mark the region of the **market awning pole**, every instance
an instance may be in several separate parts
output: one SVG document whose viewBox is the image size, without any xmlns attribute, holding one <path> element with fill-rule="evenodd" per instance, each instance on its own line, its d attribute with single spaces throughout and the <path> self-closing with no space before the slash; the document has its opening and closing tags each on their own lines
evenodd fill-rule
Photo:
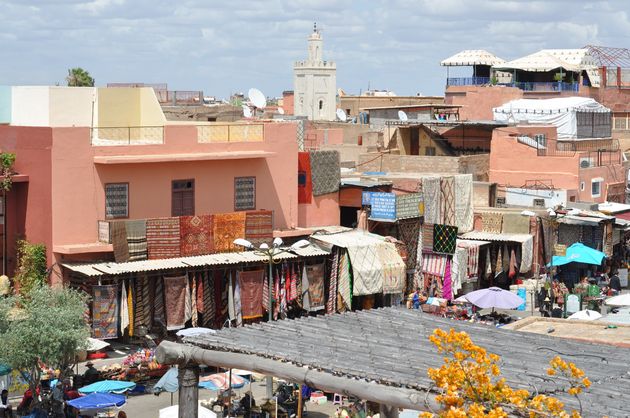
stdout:
<svg viewBox="0 0 630 418">
<path fill-rule="evenodd" d="M 268 320 L 270 323 L 273 319 L 273 261 L 273 251 L 272 249 L 269 253 L 268 265 L 269 263 L 268 280 L 268 298 L 269 302 L 268 307 Z M 267 399 L 271 400 L 273 396 L 273 376 L 266 376 L 266 393 Z"/>
<path fill-rule="evenodd" d="M 302 385 L 299 385 L 298 388 L 298 405 L 297 418 L 302 418 L 302 405 L 303 401 L 302 394 Z"/>
</svg>

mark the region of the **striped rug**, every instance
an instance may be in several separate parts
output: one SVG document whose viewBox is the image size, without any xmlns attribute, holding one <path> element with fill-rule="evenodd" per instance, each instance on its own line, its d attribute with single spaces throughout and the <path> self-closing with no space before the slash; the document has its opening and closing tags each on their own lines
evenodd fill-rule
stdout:
<svg viewBox="0 0 630 418">
<path fill-rule="evenodd" d="M 148 259 L 158 259 L 180 257 L 180 221 L 179 217 L 173 217 L 171 218 L 162 218 L 148 219 L 146 222 L 146 234 Z"/>
</svg>

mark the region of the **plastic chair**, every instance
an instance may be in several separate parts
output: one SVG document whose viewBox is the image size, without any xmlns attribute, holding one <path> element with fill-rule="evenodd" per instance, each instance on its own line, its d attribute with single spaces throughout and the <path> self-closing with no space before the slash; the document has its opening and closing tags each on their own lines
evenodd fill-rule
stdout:
<svg viewBox="0 0 630 418">
<path fill-rule="evenodd" d="M 343 406 L 343 397 L 341 394 L 335 393 L 334 392 L 333 401 L 333 405 L 339 405 Z"/>
</svg>

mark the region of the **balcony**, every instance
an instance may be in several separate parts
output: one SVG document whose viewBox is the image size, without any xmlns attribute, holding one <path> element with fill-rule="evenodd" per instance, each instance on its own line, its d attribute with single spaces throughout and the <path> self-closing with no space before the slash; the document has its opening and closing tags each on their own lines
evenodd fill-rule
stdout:
<svg viewBox="0 0 630 418">
<path fill-rule="evenodd" d="M 264 137 L 264 124 L 260 123 L 254 124 L 223 124 L 201 125 L 197 125 L 197 139 L 198 143 L 215 143 L 254 142 L 262 142 Z"/>
<path fill-rule="evenodd" d="M 579 83 L 557 82 L 521 82 L 499 83 L 492 83 L 490 77 L 451 77 L 447 79 L 447 86 L 469 86 L 494 85 L 519 88 L 520 89 L 527 92 L 578 92 L 579 88 Z"/>
<path fill-rule="evenodd" d="M 100 127 L 91 129 L 91 142 L 92 146 L 112 146 L 135 145 L 164 144 L 164 126 L 127 126 L 125 127 Z"/>
<path fill-rule="evenodd" d="M 447 86 L 462 86 L 483 85 L 490 84 L 490 77 L 448 77 L 447 80 Z"/>
</svg>

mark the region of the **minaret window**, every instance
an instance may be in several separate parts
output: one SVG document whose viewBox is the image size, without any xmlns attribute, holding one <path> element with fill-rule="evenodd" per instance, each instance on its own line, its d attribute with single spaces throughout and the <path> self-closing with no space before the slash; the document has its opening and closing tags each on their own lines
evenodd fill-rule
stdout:
<svg viewBox="0 0 630 418">
<path fill-rule="evenodd" d="M 323 108 L 323 100 L 319 100 L 319 110 L 322 110 Z"/>
</svg>

